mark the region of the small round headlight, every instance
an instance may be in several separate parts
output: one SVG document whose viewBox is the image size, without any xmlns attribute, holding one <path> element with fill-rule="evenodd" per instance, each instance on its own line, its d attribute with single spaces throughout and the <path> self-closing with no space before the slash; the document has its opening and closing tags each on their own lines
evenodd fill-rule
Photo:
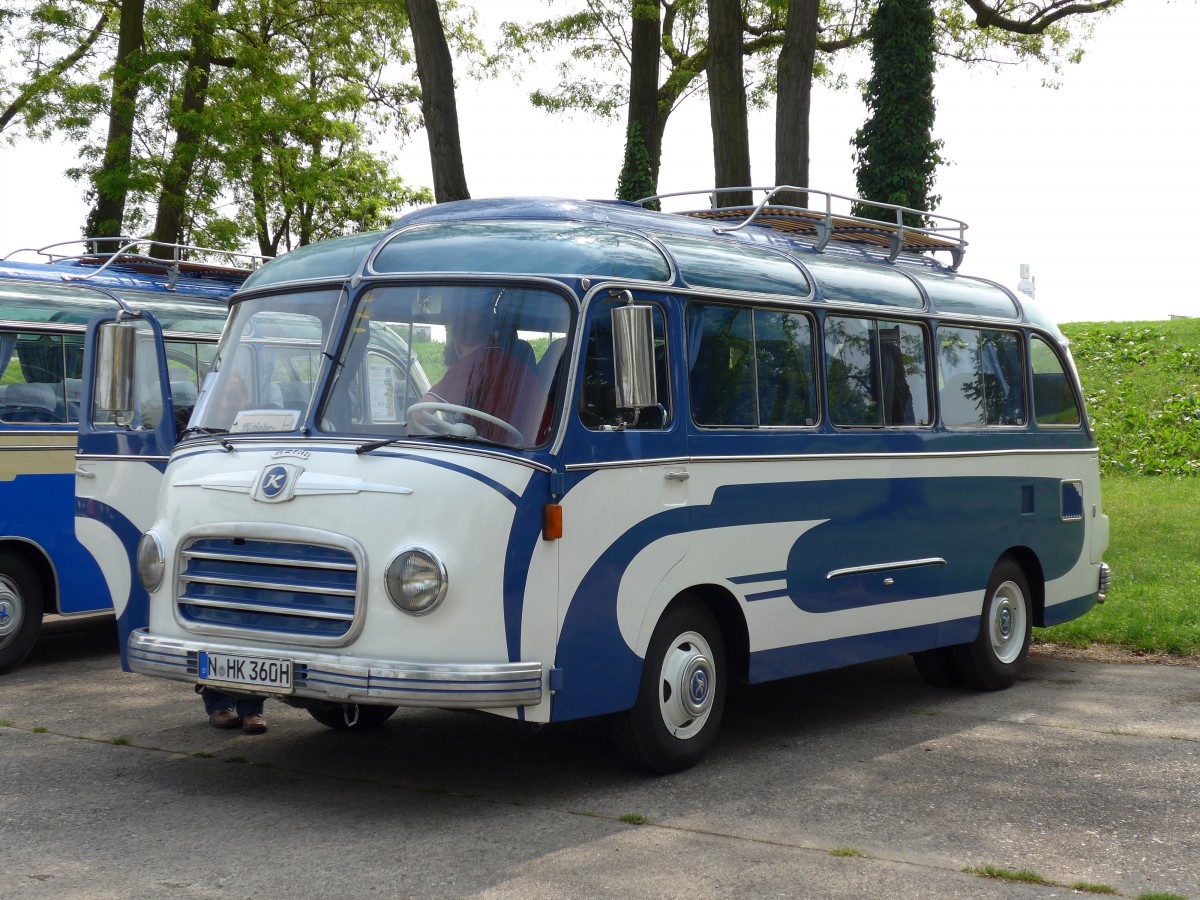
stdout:
<svg viewBox="0 0 1200 900">
<path fill-rule="evenodd" d="M 165 569 L 165 558 L 161 540 L 152 530 L 142 535 L 138 545 L 136 557 L 136 562 L 139 579 L 143 587 L 149 592 L 153 592 L 160 586 Z"/>
<path fill-rule="evenodd" d="M 387 593 L 394 605 L 404 612 L 415 615 L 424 615 L 435 609 L 443 600 L 446 592 L 448 579 L 445 565 L 437 555 L 426 549 L 418 547 L 410 547 L 399 552 L 388 565 L 385 575 Z"/>
</svg>

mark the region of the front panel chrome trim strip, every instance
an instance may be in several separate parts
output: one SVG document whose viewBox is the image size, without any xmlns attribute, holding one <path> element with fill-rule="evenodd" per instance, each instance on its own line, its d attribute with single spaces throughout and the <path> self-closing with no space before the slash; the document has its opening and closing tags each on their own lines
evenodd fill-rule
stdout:
<svg viewBox="0 0 1200 900">
<path fill-rule="evenodd" d="M 141 628 L 130 634 L 127 650 L 130 667 L 135 673 L 197 684 L 200 652 L 291 659 L 294 667 L 294 686 L 291 696 L 336 702 L 355 702 L 406 707 L 427 707 L 451 709 L 513 708 L 538 705 L 543 699 L 543 666 L 540 662 L 438 664 L 361 658 L 345 655 L 253 645 L 227 645 L 216 642 L 160 638 Z"/>
</svg>

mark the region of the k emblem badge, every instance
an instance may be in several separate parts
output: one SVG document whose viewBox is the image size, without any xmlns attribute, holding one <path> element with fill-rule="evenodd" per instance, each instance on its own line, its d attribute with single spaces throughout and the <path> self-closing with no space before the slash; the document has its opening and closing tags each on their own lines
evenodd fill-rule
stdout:
<svg viewBox="0 0 1200 900">
<path fill-rule="evenodd" d="M 252 495 L 253 499 L 263 502 L 275 503 L 288 501 L 293 498 L 297 482 L 304 469 L 297 465 L 278 463 L 265 466 L 259 476 Z"/>
</svg>

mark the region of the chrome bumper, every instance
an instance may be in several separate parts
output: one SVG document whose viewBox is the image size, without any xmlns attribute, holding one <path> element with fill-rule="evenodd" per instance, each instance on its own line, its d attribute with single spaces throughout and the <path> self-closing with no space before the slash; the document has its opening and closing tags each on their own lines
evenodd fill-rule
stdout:
<svg viewBox="0 0 1200 900">
<path fill-rule="evenodd" d="M 475 664 L 469 663 L 436 664 L 364 659 L 343 655 L 306 651 L 284 651 L 278 648 L 154 637 L 141 628 L 130 634 L 127 650 L 130 669 L 139 674 L 199 684 L 199 653 L 212 652 L 291 659 L 294 668 L 292 696 L 340 702 L 366 702 L 390 706 L 476 709 L 532 706 L 542 702 L 542 663 L 532 662 Z"/>
<path fill-rule="evenodd" d="M 1110 589 L 1112 573 L 1110 568 L 1106 563 L 1101 563 L 1099 575 L 1097 604 L 1104 604 Z"/>
</svg>

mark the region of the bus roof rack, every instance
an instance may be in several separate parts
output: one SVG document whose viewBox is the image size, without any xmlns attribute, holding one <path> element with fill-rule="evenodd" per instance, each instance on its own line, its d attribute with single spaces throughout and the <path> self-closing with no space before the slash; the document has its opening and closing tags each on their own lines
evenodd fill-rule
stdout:
<svg viewBox="0 0 1200 900">
<path fill-rule="evenodd" d="M 221 250 L 190 245 L 159 242 L 147 237 L 112 236 L 80 238 L 51 244 L 40 248 L 22 248 L 9 253 L 4 260 L 22 252 L 31 252 L 47 258 L 50 264 L 73 263 L 81 267 L 96 267 L 87 273 L 62 275 L 66 281 L 85 281 L 112 267 L 119 267 L 144 274 L 165 276 L 168 280 L 168 289 L 174 288 L 181 274 L 196 277 L 204 277 L 240 283 L 268 258 L 243 252 Z M 166 248 L 170 251 L 170 257 L 157 257 L 141 252 L 141 245 Z M 80 244 L 84 245 L 84 253 L 60 253 L 58 249 Z"/>
<path fill-rule="evenodd" d="M 713 227 L 718 234 L 737 231 L 753 223 L 787 233 L 803 235 L 814 239 L 816 252 L 823 252 L 830 241 L 870 244 L 885 249 L 893 262 L 902 251 L 950 252 L 953 262 L 950 269 L 957 270 L 961 264 L 967 244 L 965 233 L 968 226 L 961 220 L 912 208 L 803 187 L 781 185 L 770 187 L 737 187 L 667 193 L 636 200 L 637 205 L 644 205 L 670 198 L 692 196 L 708 196 L 710 204 L 708 208 L 678 211 L 674 213 L 704 219 L 741 220 L 738 224 Z M 847 212 L 834 214 L 835 201 L 849 208 L 856 203 L 895 212 L 895 221 L 870 219 Z M 756 205 L 723 207 L 717 205 L 718 194 L 762 191 L 766 195 Z M 781 192 L 810 195 L 810 207 L 770 203 Z M 918 227 L 904 223 L 905 214 L 919 216 L 929 224 Z M 824 199 L 824 209 L 812 209 L 811 195 Z"/>
</svg>

